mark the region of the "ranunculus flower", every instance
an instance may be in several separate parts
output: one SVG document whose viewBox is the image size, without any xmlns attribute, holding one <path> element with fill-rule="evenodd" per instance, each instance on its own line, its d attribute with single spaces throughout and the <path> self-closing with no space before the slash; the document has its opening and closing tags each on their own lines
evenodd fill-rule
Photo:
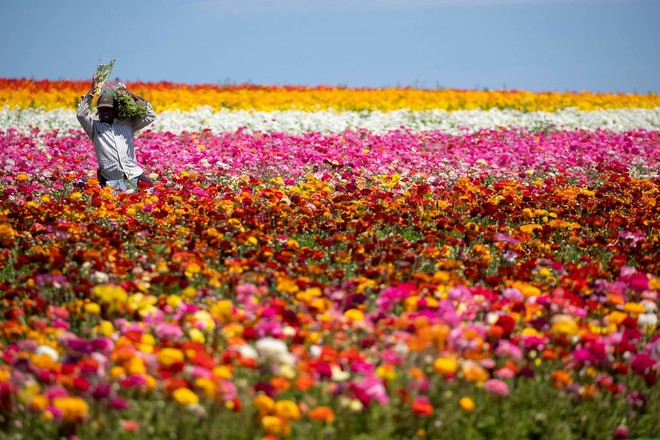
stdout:
<svg viewBox="0 0 660 440">
<path fill-rule="evenodd" d="M 74 423 L 82 423 L 87 417 L 89 410 L 88 404 L 82 398 L 76 397 L 58 397 L 53 399 L 52 405 L 60 411 L 64 420 Z"/>
<path fill-rule="evenodd" d="M 301 419 L 301 413 L 299 408 L 297 404 L 290 400 L 284 399 L 286 400 L 280 400 L 275 403 L 274 409 L 274 413 L 278 416 L 290 421 L 295 421 Z"/>
<path fill-rule="evenodd" d="M 455 358 L 451 357 L 439 357 L 434 361 L 433 366 L 435 372 L 445 377 L 450 376 L 455 374 L 457 370 L 459 365 Z"/>
<path fill-rule="evenodd" d="M 502 397 L 507 396 L 510 392 L 509 387 L 505 382 L 498 379 L 490 379 L 485 381 L 483 386 L 485 391 L 491 394 Z"/>
<path fill-rule="evenodd" d="M 471 398 L 467 397 L 461 397 L 459 400 L 459 405 L 464 411 L 469 412 L 473 410 L 475 406 L 474 402 Z"/>
<path fill-rule="evenodd" d="M 174 390 L 172 394 L 173 399 L 180 405 L 185 406 L 189 405 L 193 405 L 199 403 L 199 398 L 194 392 L 187 388 L 179 388 Z"/>
<path fill-rule="evenodd" d="M 335 414 L 332 408 L 328 406 L 319 406 L 312 409 L 307 413 L 307 417 L 313 420 L 319 420 L 328 423 L 332 423 L 335 419 Z"/>
<path fill-rule="evenodd" d="M 426 417 L 432 416 L 434 409 L 428 398 L 417 396 L 413 402 L 412 406 L 412 410 L 414 414 Z"/>
<path fill-rule="evenodd" d="M 185 355 L 181 350 L 173 348 L 165 347 L 158 352 L 158 360 L 161 365 L 168 367 L 178 362 L 183 362 L 185 359 Z"/>
</svg>

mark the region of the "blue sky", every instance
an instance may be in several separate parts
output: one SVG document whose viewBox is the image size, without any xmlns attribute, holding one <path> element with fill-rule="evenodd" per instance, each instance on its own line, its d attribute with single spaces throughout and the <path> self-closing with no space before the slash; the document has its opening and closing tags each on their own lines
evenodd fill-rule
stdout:
<svg viewBox="0 0 660 440">
<path fill-rule="evenodd" d="M 425 88 L 492 89 L 519 89 L 533 91 L 571 91 L 660 93 L 660 0 L 123 0 L 103 2 L 79 0 L 1 0 L 0 5 L 0 78 L 89 79 L 98 63 L 116 59 L 113 77 L 121 80 L 166 81 L 188 83 L 247 83 L 270 85 L 337 85 L 353 87 L 411 86 Z"/>
</svg>

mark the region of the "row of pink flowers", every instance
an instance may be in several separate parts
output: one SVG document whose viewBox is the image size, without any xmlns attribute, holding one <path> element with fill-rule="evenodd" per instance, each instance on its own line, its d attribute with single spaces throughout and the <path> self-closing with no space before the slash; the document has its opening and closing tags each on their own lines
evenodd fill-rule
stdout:
<svg viewBox="0 0 660 440">
<path fill-rule="evenodd" d="M 149 173 L 161 175 L 190 171 L 211 177 L 255 174 L 265 177 L 285 176 L 293 181 L 310 172 L 358 173 L 364 178 L 394 174 L 416 176 L 432 180 L 439 179 L 452 180 L 466 176 L 488 176 L 499 179 L 517 179 L 533 173 L 538 176 L 560 173 L 583 178 L 588 172 L 601 171 L 629 172 L 643 177 L 655 175 L 660 161 L 660 131 L 634 131 L 619 133 L 604 131 L 560 131 L 544 133 L 533 133 L 517 130 L 484 131 L 457 136 L 436 132 L 413 133 L 402 130 L 378 136 L 367 132 L 348 132 L 331 135 L 312 133 L 296 136 L 279 133 L 250 134 L 241 132 L 214 134 L 209 132 L 176 134 L 165 132 L 145 132 L 136 141 L 139 161 Z M 49 173 L 62 168 L 84 175 L 95 169 L 96 165 L 91 143 L 79 130 L 67 133 L 35 131 L 27 135 L 10 130 L 0 136 L 0 147 L 6 154 L 0 164 L 6 180 L 19 173 Z"/>
</svg>

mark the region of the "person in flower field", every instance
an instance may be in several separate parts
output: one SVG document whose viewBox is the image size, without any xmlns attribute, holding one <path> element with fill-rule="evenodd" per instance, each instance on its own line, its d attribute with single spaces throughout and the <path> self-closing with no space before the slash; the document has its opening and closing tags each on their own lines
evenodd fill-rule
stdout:
<svg viewBox="0 0 660 440">
<path fill-rule="evenodd" d="M 95 92 L 98 88 L 99 76 L 95 73 L 92 79 L 92 84 L 89 92 L 83 96 L 77 110 L 77 118 L 83 129 L 93 142 L 96 156 L 99 167 L 97 174 L 99 182 L 102 187 L 107 185 L 122 191 L 128 189 L 129 183 L 133 186 L 142 185 L 153 186 L 153 183 L 138 164 L 136 159 L 133 139 L 136 132 L 152 123 L 156 117 L 154 110 L 148 101 L 122 86 L 119 91 L 128 94 L 136 103 L 145 105 L 147 110 L 145 116 L 126 119 L 118 118 L 118 103 L 112 91 L 101 92 L 97 103 L 98 119 L 92 118 L 90 108 Z"/>
</svg>

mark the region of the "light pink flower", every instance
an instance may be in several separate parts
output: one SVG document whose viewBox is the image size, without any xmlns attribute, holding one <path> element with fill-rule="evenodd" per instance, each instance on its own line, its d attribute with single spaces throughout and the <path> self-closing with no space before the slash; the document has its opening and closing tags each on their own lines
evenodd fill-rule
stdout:
<svg viewBox="0 0 660 440">
<path fill-rule="evenodd" d="M 484 382 L 484 390 L 490 394 L 502 397 L 507 396 L 510 392 L 509 387 L 506 383 L 501 380 L 497 379 L 490 379 Z"/>
</svg>

